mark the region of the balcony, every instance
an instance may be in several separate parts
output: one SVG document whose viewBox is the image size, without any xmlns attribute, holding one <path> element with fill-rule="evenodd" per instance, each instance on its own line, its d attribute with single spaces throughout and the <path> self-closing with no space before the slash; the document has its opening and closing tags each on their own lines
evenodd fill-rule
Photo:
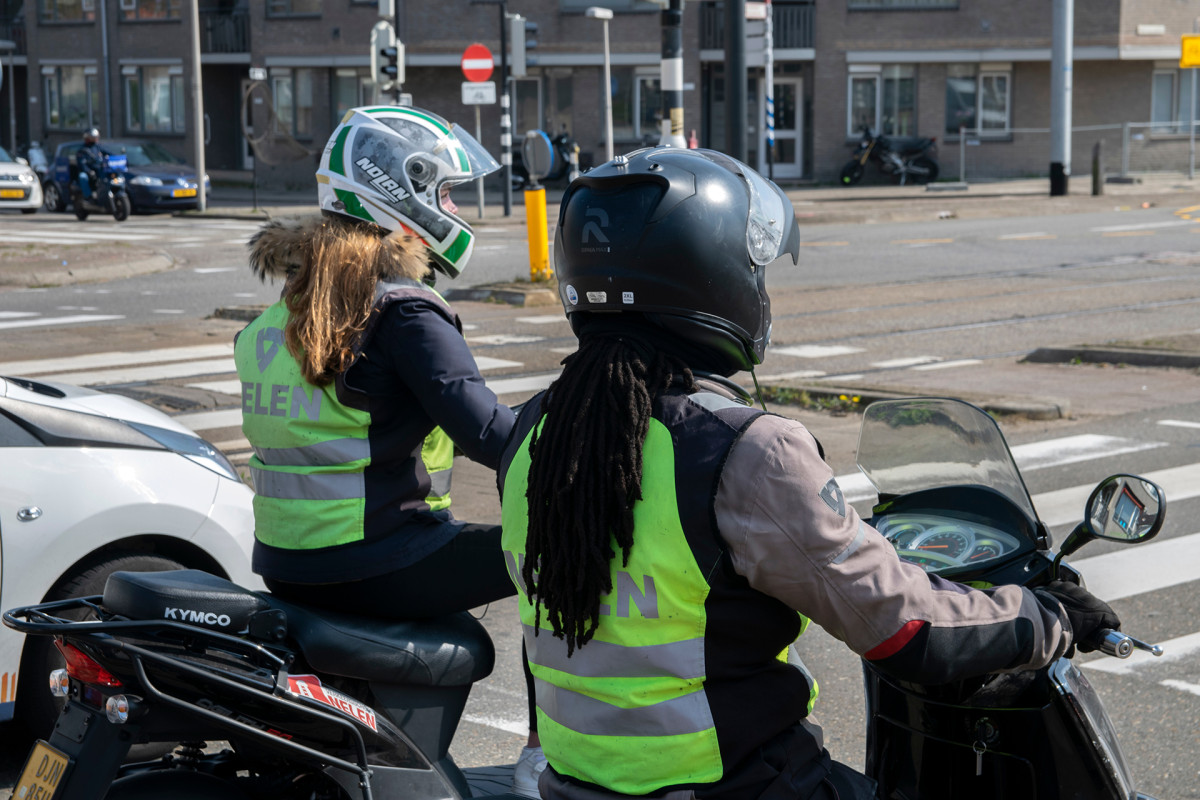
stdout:
<svg viewBox="0 0 1200 800">
<path fill-rule="evenodd" d="M 219 11 L 200 9 L 201 53 L 250 53 L 249 37 L 249 14 L 247 10 Z"/>
<path fill-rule="evenodd" d="M 19 55 L 23 55 L 27 53 L 26 44 L 26 34 L 24 22 L 15 22 L 9 21 L 0 23 L 0 40 L 6 40 L 14 42 L 16 46 L 15 54 Z"/>
<path fill-rule="evenodd" d="M 815 3 L 811 0 L 792 2 L 785 0 L 776 0 L 772 3 L 773 13 L 773 45 L 775 49 L 813 48 Z M 724 49 L 724 40 L 725 11 L 723 2 L 704 2 L 701 6 L 701 49 Z"/>
</svg>

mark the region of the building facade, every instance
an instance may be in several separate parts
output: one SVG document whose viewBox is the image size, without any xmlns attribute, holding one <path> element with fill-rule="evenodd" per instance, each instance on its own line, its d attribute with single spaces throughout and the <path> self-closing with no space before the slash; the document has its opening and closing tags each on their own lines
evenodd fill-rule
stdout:
<svg viewBox="0 0 1200 800">
<path fill-rule="evenodd" d="M 0 40 L 12 43 L 0 56 L 6 77 L 0 92 L 0 143 L 42 141 L 48 150 L 95 124 L 106 138 L 152 139 L 180 157 L 190 158 L 201 135 L 209 170 L 253 171 L 260 186 L 307 189 L 325 140 L 347 107 L 384 100 L 371 73 L 370 30 L 380 19 L 376 0 L 202 0 L 195 30 L 189 1 L 167 0 L 0 0 Z M 782 181 L 833 181 L 864 125 L 895 136 L 937 136 L 943 176 L 974 179 L 1047 174 L 1049 158 L 1051 2 L 1030 0 L 774 0 L 772 41 L 776 144 L 768 166 L 764 23 L 747 22 L 749 162 Z M 477 108 L 482 144 L 500 155 L 500 106 L 462 104 L 461 53 L 474 41 L 490 47 L 499 66 L 502 13 L 522 15 L 531 25 L 525 74 L 512 79 L 514 147 L 527 129 L 568 130 L 579 144 L 584 167 L 604 158 L 603 23 L 584 14 L 594 4 L 614 10 L 609 26 L 615 152 L 657 142 L 660 132 L 661 5 L 647 0 L 396 0 L 395 30 L 406 49 L 404 91 L 414 102 L 474 131 Z M 1105 140 L 1104 171 L 1174 168 L 1187 153 L 1194 70 L 1179 70 L 1180 35 L 1194 31 L 1200 7 L 1181 0 L 1093 0 L 1075 3 L 1072 171 L 1086 174 L 1095 142 Z M 724 149 L 726 124 L 723 2 L 689 0 L 683 8 L 684 130 L 703 146 Z M 198 32 L 205 117 L 193 120 L 193 34 Z"/>
</svg>

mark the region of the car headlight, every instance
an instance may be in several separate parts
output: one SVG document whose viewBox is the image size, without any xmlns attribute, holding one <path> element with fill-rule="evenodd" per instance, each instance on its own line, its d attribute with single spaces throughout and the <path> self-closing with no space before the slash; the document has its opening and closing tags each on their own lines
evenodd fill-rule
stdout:
<svg viewBox="0 0 1200 800">
<path fill-rule="evenodd" d="M 163 181 L 159 178 L 143 175 L 139 175 L 134 177 L 129 181 L 130 185 L 149 186 L 159 186 L 163 185 Z"/>
<path fill-rule="evenodd" d="M 36 177 L 33 173 L 29 172 L 24 172 L 20 174 L 19 173 L 18 178 L 19 182 L 24 183 L 33 183 L 36 181 Z"/>
<path fill-rule="evenodd" d="M 131 427 L 152 439 L 164 447 L 226 478 L 240 482 L 240 478 L 233 466 L 225 456 L 211 444 L 200 437 L 154 426 L 133 422 L 127 422 Z"/>
</svg>

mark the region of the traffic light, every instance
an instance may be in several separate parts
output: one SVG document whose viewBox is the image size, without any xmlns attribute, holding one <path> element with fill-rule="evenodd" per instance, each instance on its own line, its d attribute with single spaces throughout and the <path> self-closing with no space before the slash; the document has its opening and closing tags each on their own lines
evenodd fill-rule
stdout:
<svg viewBox="0 0 1200 800">
<path fill-rule="evenodd" d="M 380 76 L 385 82 L 398 83 L 403 83 L 403 77 L 400 73 L 400 64 L 398 63 L 399 49 L 395 46 L 381 48 L 380 53 L 384 60 L 380 68 Z"/>
<path fill-rule="evenodd" d="M 401 84 L 405 81 L 404 62 L 404 44 L 397 41 L 393 27 L 387 21 L 379 21 L 371 31 L 371 62 L 372 78 L 385 90 L 396 84 Z"/>
<path fill-rule="evenodd" d="M 512 77 L 524 77 L 527 73 L 527 65 L 530 61 L 528 51 L 537 48 L 538 44 L 537 38 L 538 24 L 529 20 L 518 14 L 509 14 L 511 50 L 510 70 Z M 536 56 L 532 58 L 532 63 L 536 64 Z"/>
</svg>

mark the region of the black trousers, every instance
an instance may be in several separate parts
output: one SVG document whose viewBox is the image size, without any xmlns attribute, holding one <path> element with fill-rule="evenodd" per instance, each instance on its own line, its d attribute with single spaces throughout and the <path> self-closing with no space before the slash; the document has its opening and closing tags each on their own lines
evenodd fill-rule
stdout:
<svg viewBox="0 0 1200 800">
<path fill-rule="evenodd" d="M 288 601 L 353 614 L 404 620 L 425 619 L 468 610 L 516 594 L 516 589 L 508 574 L 502 552 L 500 526 L 467 523 L 450 542 L 418 562 L 407 567 L 364 580 L 325 584 L 301 584 L 265 579 L 269 591 Z M 522 657 L 528 696 L 530 730 L 537 730 L 533 681 L 523 646 Z"/>
</svg>

